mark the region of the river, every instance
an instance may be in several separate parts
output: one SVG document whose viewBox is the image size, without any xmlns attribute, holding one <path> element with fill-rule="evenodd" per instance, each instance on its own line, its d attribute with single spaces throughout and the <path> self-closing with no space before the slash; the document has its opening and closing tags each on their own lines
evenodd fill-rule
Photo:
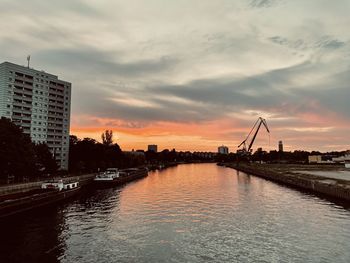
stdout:
<svg viewBox="0 0 350 263">
<path fill-rule="evenodd" d="M 58 206 L 32 211 L 2 222 L 0 228 L 0 262 L 100 262 L 274 262 L 350 262 L 350 209 L 315 196 L 284 187 L 268 181 L 213 164 L 188 164 L 149 173 L 148 177 L 117 188 L 85 191 L 76 198 Z"/>
</svg>

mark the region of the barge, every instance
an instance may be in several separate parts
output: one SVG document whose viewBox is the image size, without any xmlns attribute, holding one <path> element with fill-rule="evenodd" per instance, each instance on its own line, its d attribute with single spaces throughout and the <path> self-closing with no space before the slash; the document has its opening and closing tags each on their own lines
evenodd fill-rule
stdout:
<svg viewBox="0 0 350 263">
<path fill-rule="evenodd" d="M 94 180 L 94 184 L 99 187 L 111 187 L 121 185 L 128 182 L 148 176 L 148 172 L 147 168 L 132 168 L 120 170 L 116 168 L 108 168 L 106 171 L 101 173 L 97 174 Z"/>
<path fill-rule="evenodd" d="M 79 182 L 73 182 L 65 183 L 61 180 L 58 181 L 54 181 L 43 183 L 40 189 L 33 190 L 27 193 L 17 194 L 11 195 L 6 198 L 2 198 L 0 201 L 0 218 L 2 218 L 44 206 L 62 201 L 71 197 L 78 193 L 80 189 Z"/>
</svg>

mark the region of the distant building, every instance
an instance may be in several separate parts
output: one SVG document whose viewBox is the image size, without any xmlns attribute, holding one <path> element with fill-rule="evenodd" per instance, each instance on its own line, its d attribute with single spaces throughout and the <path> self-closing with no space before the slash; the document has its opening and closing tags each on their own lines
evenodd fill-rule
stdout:
<svg viewBox="0 0 350 263">
<path fill-rule="evenodd" d="M 156 153 L 157 153 L 158 149 L 157 145 L 148 145 L 148 151 L 152 151 Z"/>
<path fill-rule="evenodd" d="M 313 163 L 321 163 L 322 161 L 322 156 L 320 155 L 311 155 L 309 156 L 308 157 L 308 161 L 310 164 Z"/>
<path fill-rule="evenodd" d="M 223 145 L 219 147 L 218 148 L 218 153 L 221 154 L 229 154 L 229 148 Z"/>
<path fill-rule="evenodd" d="M 333 157 L 332 160 L 334 163 L 343 163 L 345 164 L 345 168 L 350 168 L 350 151 L 346 151 L 348 152 L 343 156 L 337 157 Z"/>
<path fill-rule="evenodd" d="M 208 152 L 193 152 L 192 157 L 199 157 L 205 159 L 211 159 L 215 157 L 216 155 L 216 153 Z"/>
<path fill-rule="evenodd" d="M 283 152 L 283 142 L 281 141 L 279 141 L 278 146 L 279 152 Z"/>
<path fill-rule="evenodd" d="M 336 159 L 328 155 L 310 155 L 308 158 L 308 160 L 310 164 L 314 163 L 321 164 L 326 164 L 335 163 L 334 159 Z"/>
<path fill-rule="evenodd" d="M 343 156 L 337 157 L 333 157 L 332 160 L 333 162 L 338 163 L 343 163 L 350 162 L 350 154 L 346 154 Z"/>
<path fill-rule="evenodd" d="M 133 151 L 123 151 L 124 154 L 131 156 L 139 156 L 144 157 L 145 155 L 146 154 L 142 151 L 137 151 L 131 150 Z"/>
<path fill-rule="evenodd" d="M 71 83 L 61 80 L 56 76 L 45 72 L 7 62 L 0 63 L 0 117 L 5 117 L 10 119 L 16 124 L 21 127 L 24 133 L 29 135 L 34 143 L 46 143 L 61 169 L 68 169 L 69 138 L 70 120 Z"/>
</svg>

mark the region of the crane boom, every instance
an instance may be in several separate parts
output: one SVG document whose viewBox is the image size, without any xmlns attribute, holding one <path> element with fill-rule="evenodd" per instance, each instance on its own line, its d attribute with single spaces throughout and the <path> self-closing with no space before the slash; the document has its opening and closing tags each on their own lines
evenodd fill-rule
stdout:
<svg viewBox="0 0 350 263">
<path fill-rule="evenodd" d="M 258 133 L 262 124 L 263 124 L 269 134 L 270 132 L 270 131 L 267 124 L 266 120 L 261 117 L 260 116 L 253 126 L 245 140 L 241 142 L 241 143 L 238 147 L 238 148 L 242 146 L 243 144 L 243 150 L 241 150 L 245 153 L 250 153 L 252 147 Z M 249 144 L 248 148 L 246 148 L 246 143 L 250 136 L 254 130 L 256 128 L 255 132 L 254 133 L 253 137 Z"/>
</svg>

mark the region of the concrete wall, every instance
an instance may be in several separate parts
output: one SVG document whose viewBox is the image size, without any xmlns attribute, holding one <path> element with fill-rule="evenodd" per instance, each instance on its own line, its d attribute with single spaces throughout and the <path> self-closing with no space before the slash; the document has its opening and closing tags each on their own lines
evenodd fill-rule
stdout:
<svg viewBox="0 0 350 263">
<path fill-rule="evenodd" d="M 289 174 L 279 173 L 272 171 L 267 168 L 265 169 L 261 167 L 255 167 L 247 165 L 241 165 L 239 166 L 235 165 L 227 165 L 227 166 L 246 173 L 258 176 L 259 177 L 294 187 L 300 188 L 322 194 L 332 197 L 350 201 L 350 185 L 337 184 L 335 180 L 325 180 L 322 178 L 319 180 L 304 178 L 295 175 Z"/>
</svg>

